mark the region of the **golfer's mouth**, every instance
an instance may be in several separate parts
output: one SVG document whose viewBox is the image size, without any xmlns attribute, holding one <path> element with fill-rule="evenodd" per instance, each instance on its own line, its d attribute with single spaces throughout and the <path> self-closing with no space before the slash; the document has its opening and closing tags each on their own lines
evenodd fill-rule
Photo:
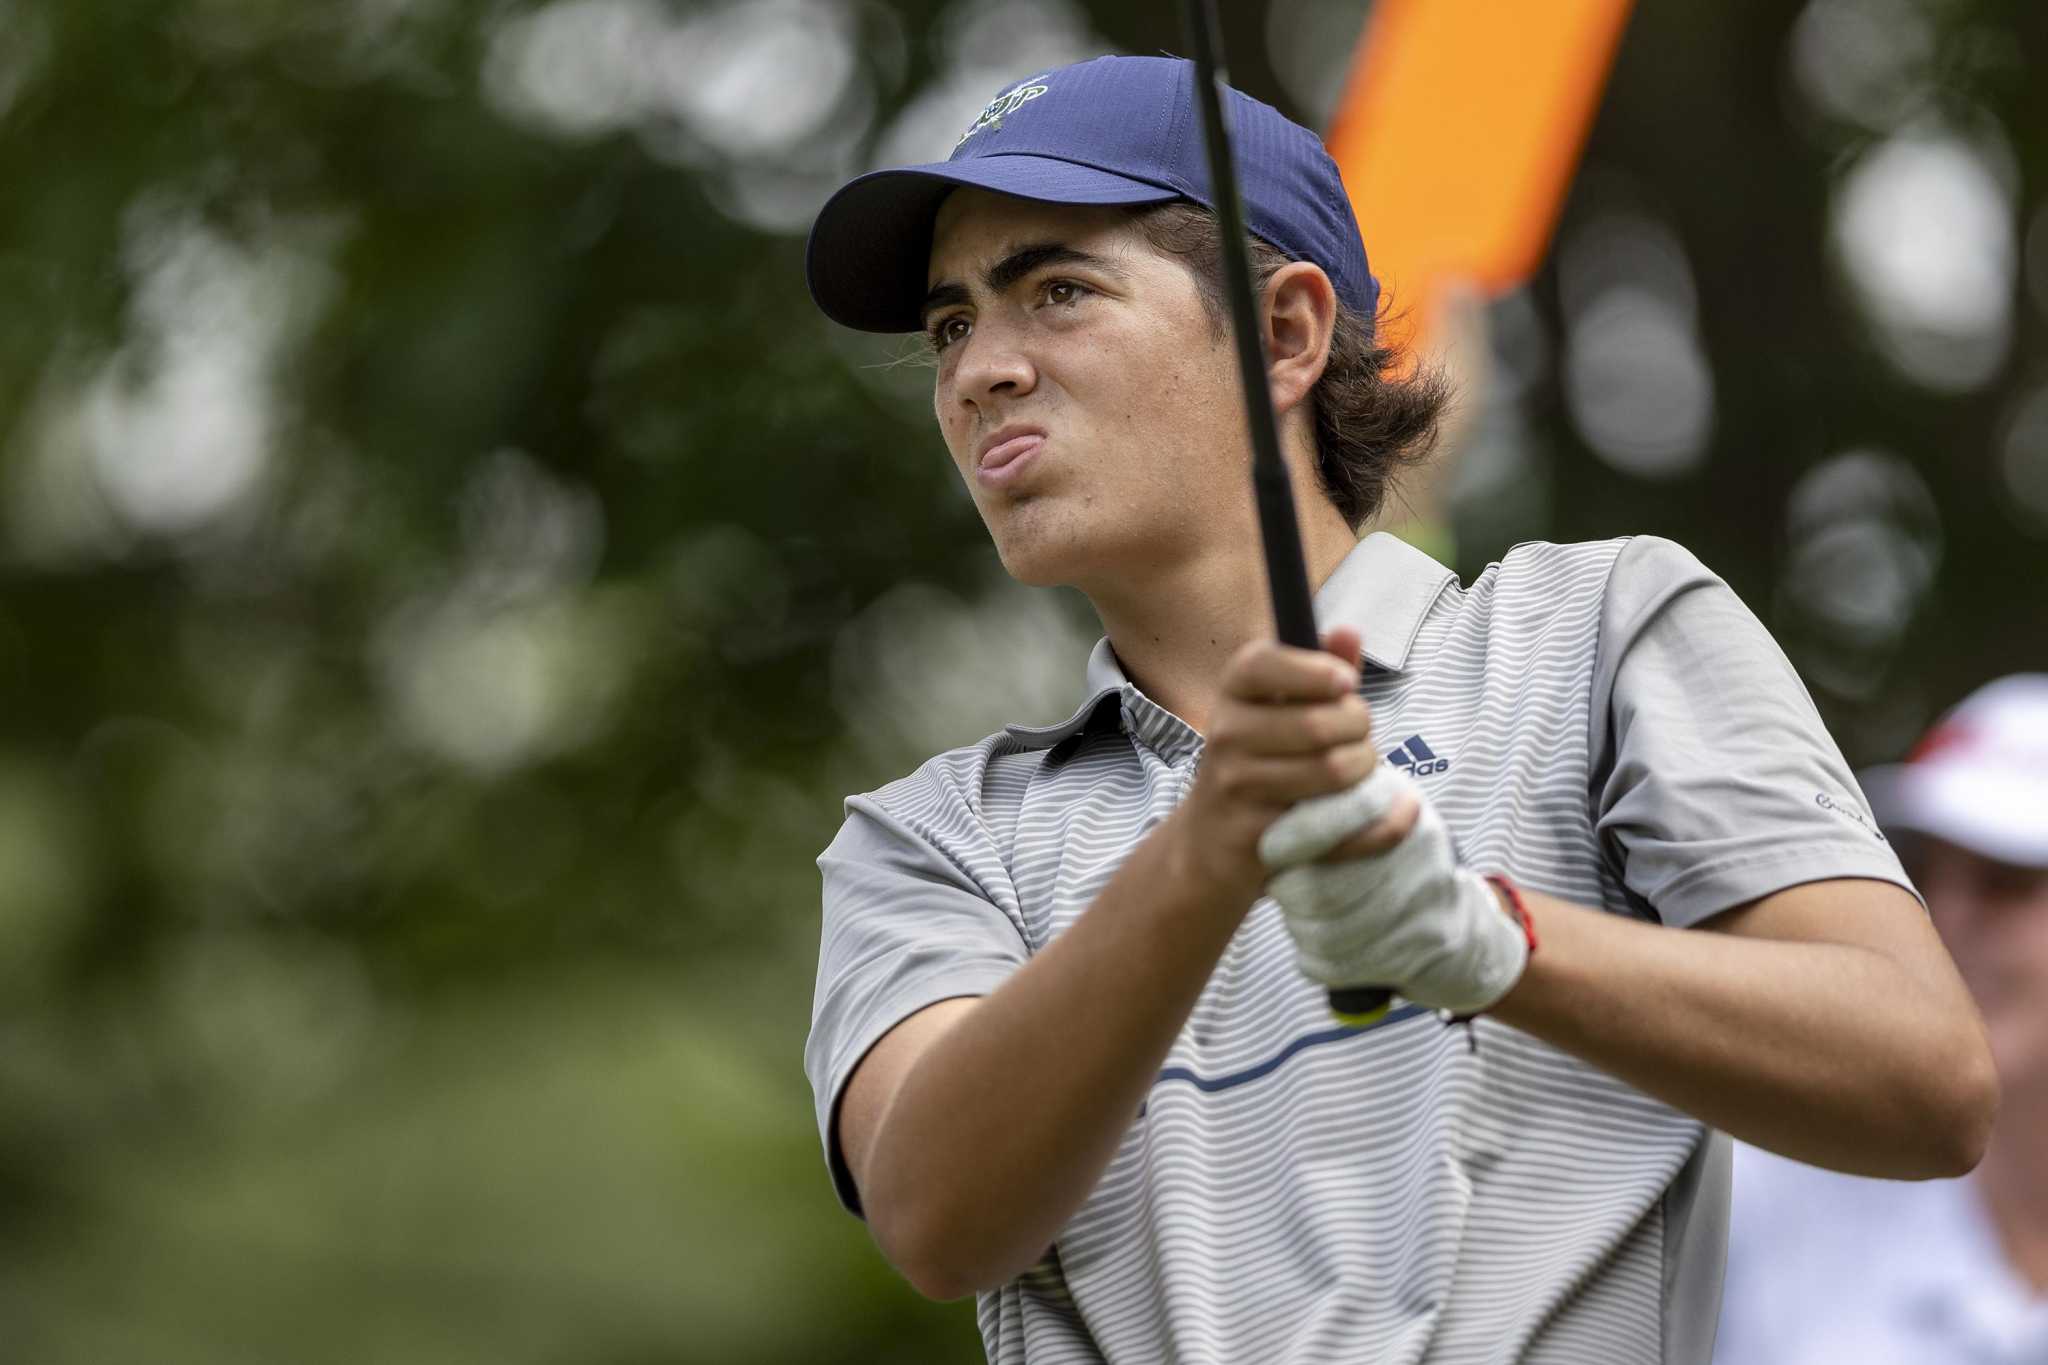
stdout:
<svg viewBox="0 0 2048 1365">
<path fill-rule="evenodd" d="M 977 475 L 984 484 L 997 485 L 1017 477 L 1045 443 L 1046 433 L 1038 427 L 1007 426 L 993 433 L 983 444 L 978 457 Z"/>
</svg>

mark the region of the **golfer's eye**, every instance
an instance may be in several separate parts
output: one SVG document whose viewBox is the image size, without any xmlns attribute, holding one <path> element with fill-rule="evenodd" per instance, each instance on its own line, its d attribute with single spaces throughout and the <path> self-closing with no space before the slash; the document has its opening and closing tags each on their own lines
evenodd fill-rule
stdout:
<svg viewBox="0 0 2048 1365">
<path fill-rule="evenodd" d="M 969 322 L 963 315 L 953 314 L 936 320 L 927 328 L 926 337 L 934 351 L 941 351 L 953 343 L 964 338 L 970 330 Z"/>
<path fill-rule="evenodd" d="M 1087 287 L 1073 280 L 1056 279 L 1047 282 L 1043 291 L 1047 302 L 1057 305 L 1068 306 L 1076 302 L 1089 291 Z"/>
</svg>

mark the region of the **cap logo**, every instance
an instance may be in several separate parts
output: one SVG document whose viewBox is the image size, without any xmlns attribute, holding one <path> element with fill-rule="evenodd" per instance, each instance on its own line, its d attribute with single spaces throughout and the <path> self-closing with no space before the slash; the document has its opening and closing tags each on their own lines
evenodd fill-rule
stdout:
<svg viewBox="0 0 2048 1365">
<path fill-rule="evenodd" d="M 1002 119 L 1015 111 L 1025 103 L 1048 92 L 1049 86 L 1034 83 L 1043 78 L 1033 77 L 997 97 L 986 105 L 972 125 L 964 132 L 955 144 L 956 148 L 984 128 L 1000 127 Z"/>
</svg>

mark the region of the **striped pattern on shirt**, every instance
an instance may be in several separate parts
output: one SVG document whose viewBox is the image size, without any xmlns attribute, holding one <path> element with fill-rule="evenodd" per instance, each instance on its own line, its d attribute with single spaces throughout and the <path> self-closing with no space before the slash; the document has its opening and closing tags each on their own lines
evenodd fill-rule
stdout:
<svg viewBox="0 0 2048 1365">
<path fill-rule="evenodd" d="M 1472 1034 L 1405 1004 L 1366 1030 L 1334 1026 L 1321 990 L 1299 975 L 1277 907 L 1259 900 L 1232 939 L 1098 1186 L 1035 1268 L 977 1300 L 980 1331 L 996 1365 L 1167 1362 L 1529 1362 L 1533 1365 L 1632 1365 L 1709 1359 L 1725 1243 L 1727 1142 L 1694 1120 L 1516 1029 L 1482 1018 Z M 1784 658 L 1731 592 L 1680 548 L 1661 540 L 1519 546 L 1469 587 L 1401 541 L 1379 534 L 1362 541 L 1315 597 L 1319 623 L 1362 628 L 1376 742 L 1414 769 L 1469 865 L 1578 904 L 1680 926 L 1792 882 L 1836 874 L 1902 878 L 1889 851 L 1801 794 L 1812 783 L 1848 799 L 1854 784 Z M 824 855 L 825 913 L 809 1066 L 833 1177 L 850 1209 L 859 1207 L 831 1131 L 835 1102 L 857 1061 L 894 1023 L 940 998 L 987 993 L 1088 909 L 1126 856 L 1186 795 L 1202 739 L 1126 680 L 1105 640 L 1090 659 L 1087 701 L 1062 725 L 1016 728 L 934 758 L 909 777 L 847 802 L 848 823 Z M 1727 804 L 1719 766 L 1691 775 L 1678 755 L 1768 741 L 1787 793 L 1750 782 L 1740 840 L 1658 825 Z M 1695 699 L 1657 651 L 1706 630 L 1741 662 L 1745 686 Z M 1763 740 L 1691 733 L 1670 749 L 1670 713 L 1741 724 L 1746 705 Z"/>
</svg>

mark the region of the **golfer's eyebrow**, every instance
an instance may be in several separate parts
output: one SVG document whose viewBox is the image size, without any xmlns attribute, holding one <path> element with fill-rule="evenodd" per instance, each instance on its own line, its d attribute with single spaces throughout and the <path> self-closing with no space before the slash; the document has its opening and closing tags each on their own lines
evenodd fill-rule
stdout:
<svg viewBox="0 0 2048 1365">
<path fill-rule="evenodd" d="M 1024 245 L 988 267 L 982 278 L 989 293 L 1000 294 L 1035 271 L 1049 265 L 1075 265 L 1097 271 L 1119 282 L 1129 277 L 1121 266 L 1107 258 L 1055 242 Z M 955 281 L 943 281 L 932 288 L 922 304 L 920 315 L 926 319 L 936 308 L 968 302 L 971 297 L 966 287 Z"/>
</svg>

